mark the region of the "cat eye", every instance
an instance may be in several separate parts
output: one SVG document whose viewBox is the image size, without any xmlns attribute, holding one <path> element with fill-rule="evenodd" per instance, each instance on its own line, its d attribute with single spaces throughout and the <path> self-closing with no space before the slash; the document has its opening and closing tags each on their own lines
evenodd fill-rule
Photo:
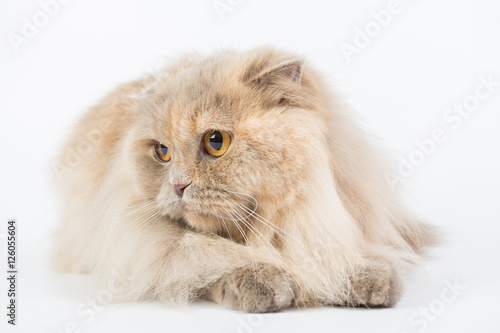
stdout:
<svg viewBox="0 0 500 333">
<path fill-rule="evenodd" d="M 161 143 L 160 142 L 156 142 L 154 146 L 154 153 L 157 159 L 161 162 L 166 162 L 170 161 L 171 157 L 171 154 L 170 149 Z"/>
<path fill-rule="evenodd" d="M 224 131 L 220 130 L 209 130 L 204 134 L 203 139 L 203 144 L 205 149 L 207 153 L 215 157 L 219 157 L 223 155 L 228 149 L 231 142 L 231 138 L 230 134 Z"/>
</svg>

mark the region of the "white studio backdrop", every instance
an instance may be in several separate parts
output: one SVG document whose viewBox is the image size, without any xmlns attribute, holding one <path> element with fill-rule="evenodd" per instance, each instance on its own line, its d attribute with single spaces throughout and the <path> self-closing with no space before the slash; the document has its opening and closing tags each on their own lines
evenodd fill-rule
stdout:
<svg viewBox="0 0 500 333">
<path fill-rule="evenodd" d="M 496 0 L 453 1 L 449 0 L 264 1 L 260 0 L 137 1 L 55 0 L 24 1 L 0 0 L 0 233 L 2 274 L 5 274 L 7 219 L 17 219 L 19 260 L 17 326 L 7 325 L 7 280 L 3 277 L 0 284 L 1 332 L 131 332 L 135 331 L 204 332 L 444 332 L 499 332 L 498 309 L 500 262 L 497 258 L 500 246 L 497 240 L 500 230 L 500 2 Z M 198 302 L 186 308 L 172 309 L 160 303 L 140 303 L 100 306 L 94 301 L 104 293 L 89 276 L 56 275 L 47 268 L 50 235 L 59 221 L 58 199 L 53 190 L 51 163 L 71 127 L 88 107 L 96 103 L 117 84 L 154 71 L 171 58 L 190 51 L 208 52 L 225 48 L 244 50 L 258 45 L 275 45 L 301 54 L 323 74 L 357 112 L 368 129 L 377 135 L 396 159 L 390 180 L 405 187 L 409 203 L 422 218 L 443 228 L 447 234 L 447 243 L 434 252 L 435 259 L 409 274 L 405 296 L 395 308 L 374 310 L 331 308 L 292 310 L 270 315 L 252 315 L 226 310 L 214 304 Z"/>
</svg>

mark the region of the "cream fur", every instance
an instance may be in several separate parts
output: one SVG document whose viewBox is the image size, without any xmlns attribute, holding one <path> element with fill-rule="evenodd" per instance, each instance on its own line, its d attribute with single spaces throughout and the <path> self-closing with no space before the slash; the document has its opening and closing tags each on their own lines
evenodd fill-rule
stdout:
<svg viewBox="0 0 500 333">
<path fill-rule="evenodd" d="M 436 232 L 410 215 L 385 179 L 386 166 L 381 153 L 352 117 L 352 112 L 327 88 L 317 73 L 299 57 L 270 48 L 260 48 L 245 52 L 221 52 L 205 57 L 194 54 L 181 58 L 159 73 L 121 86 L 88 112 L 75 129 L 60 157 L 63 166 L 72 150 L 90 133 L 96 134 L 92 150 L 78 165 L 63 171 L 61 186 L 64 203 L 64 220 L 57 234 L 54 262 L 59 271 L 96 274 L 106 281 L 114 268 L 131 281 L 125 300 L 160 299 L 174 303 L 183 303 L 206 294 L 219 303 L 235 308 L 257 312 L 278 310 L 291 305 L 289 301 L 278 302 L 276 294 L 274 305 L 257 307 L 248 305 L 262 300 L 248 298 L 247 302 L 224 299 L 224 288 L 237 288 L 235 281 L 249 275 L 248 269 L 257 263 L 275 267 L 283 276 L 295 306 L 343 304 L 392 306 L 401 296 L 400 272 L 421 259 L 422 249 L 434 242 Z M 233 140 L 226 154 L 216 159 L 200 158 L 200 136 L 208 129 L 226 130 L 233 134 Z M 151 147 L 154 140 L 164 143 L 172 150 L 172 160 L 164 165 L 154 159 Z M 183 195 L 190 209 L 180 204 L 172 188 L 173 181 L 192 182 Z M 257 277 L 266 283 L 274 270 L 265 268 Z M 272 294 L 285 292 L 277 276 Z M 253 291 L 240 290 L 250 295 Z"/>
</svg>

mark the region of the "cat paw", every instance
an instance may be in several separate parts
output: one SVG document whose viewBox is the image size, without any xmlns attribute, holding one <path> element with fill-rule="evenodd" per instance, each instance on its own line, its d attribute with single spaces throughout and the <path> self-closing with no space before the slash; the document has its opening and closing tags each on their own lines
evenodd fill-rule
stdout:
<svg viewBox="0 0 500 333">
<path fill-rule="evenodd" d="M 350 281 L 351 289 L 349 296 L 348 305 L 353 306 L 382 307 L 389 307 L 393 306 L 398 302 L 402 295 L 403 289 L 403 285 L 401 277 L 394 267 L 392 263 L 382 258 L 370 258 L 369 264 L 365 265 L 352 275 Z"/>
<path fill-rule="evenodd" d="M 237 310 L 254 313 L 275 312 L 289 307 L 293 305 L 296 292 L 296 286 L 291 276 L 287 273 L 274 266 L 266 264 L 251 265 L 238 269 L 224 277 L 211 287 L 210 292 L 211 298 L 218 303 L 226 307 Z"/>
</svg>

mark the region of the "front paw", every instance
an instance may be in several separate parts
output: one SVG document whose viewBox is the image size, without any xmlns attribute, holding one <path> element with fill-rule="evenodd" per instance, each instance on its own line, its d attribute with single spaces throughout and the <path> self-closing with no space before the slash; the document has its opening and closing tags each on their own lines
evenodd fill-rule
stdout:
<svg viewBox="0 0 500 333">
<path fill-rule="evenodd" d="M 347 303 L 352 306 L 385 307 L 390 307 L 395 305 L 401 297 L 403 289 L 403 284 L 400 276 L 391 262 L 385 259 L 378 257 L 371 257 L 368 263 L 357 269 L 350 279 L 350 290 Z"/>
<path fill-rule="evenodd" d="M 275 312 L 289 307 L 293 305 L 296 292 L 296 286 L 291 276 L 287 273 L 274 266 L 267 264 L 256 264 L 240 268 L 224 277 L 211 287 L 210 292 L 211 298 L 218 303 L 232 309 L 254 313 Z"/>
</svg>

